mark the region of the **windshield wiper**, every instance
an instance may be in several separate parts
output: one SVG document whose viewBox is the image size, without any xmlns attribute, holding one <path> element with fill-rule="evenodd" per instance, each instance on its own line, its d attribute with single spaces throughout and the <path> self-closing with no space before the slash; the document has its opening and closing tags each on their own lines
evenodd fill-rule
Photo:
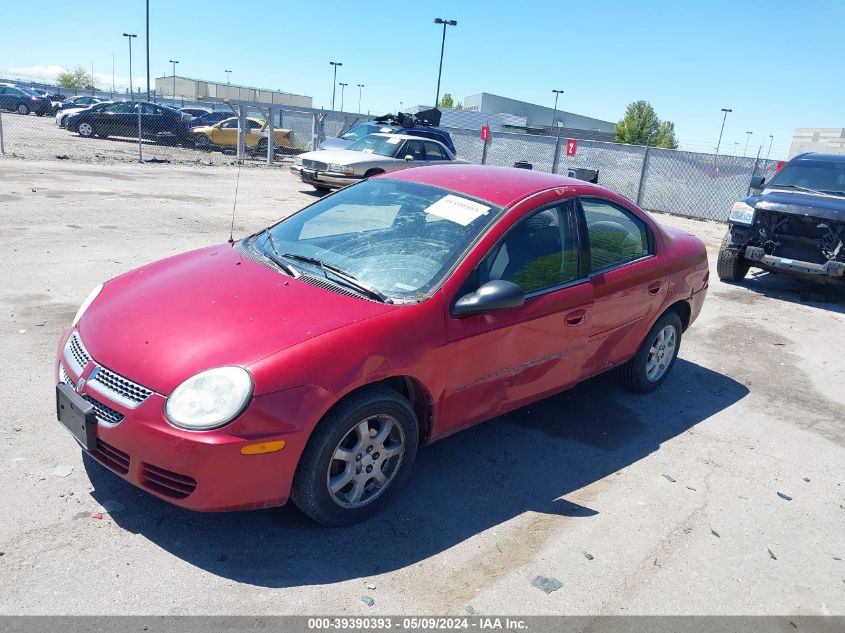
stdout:
<svg viewBox="0 0 845 633">
<path fill-rule="evenodd" d="M 278 252 L 276 243 L 271 231 L 268 227 L 261 233 L 266 236 L 272 252 L 265 254 L 272 262 L 286 273 L 293 277 L 297 277 L 297 271 L 292 266 L 281 260 Z"/>
<path fill-rule="evenodd" d="M 383 303 L 391 303 L 387 296 L 360 281 L 352 274 L 340 268 L 316 258 L 297 254 L 285 253 L 282 257 L 320 267 L 327 279 L 329 279 L 329 272 L 342 283 L 341 284 L 351 288 L 368 297 L 379 301 Z"/>
<path fill-rule="evenodd" d="M 831 195 L 827 192 L 818 190 L 797 185 L 793 184 L 772 184 L 771 187 L 774 188 L 783 188 L 794 189 L 802 192 L 815 194 L 822 195 Z"/>
</svg>

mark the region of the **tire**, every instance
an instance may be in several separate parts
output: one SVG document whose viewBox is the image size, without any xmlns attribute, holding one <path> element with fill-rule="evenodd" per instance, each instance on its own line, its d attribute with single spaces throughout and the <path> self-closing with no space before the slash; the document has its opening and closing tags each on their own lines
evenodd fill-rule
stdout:
<svg viewBox="0 0 845 633">
<path fill-rule="evenodd" d="M 268 141 L 265 139 L 261 139 L 256 145 L 253 152 L 256 156 L 260 154 L 266 155 L 268 147 Z"/>
<path fill-rule="evenodd" d="M 332 187 L 328 187 L 323 185 L 312 185 L 315 190 L 322 192 L 330 192 Z"/>
<path fill-rule="evenodd" d="M 198 149 L 203 149 L 208 150 L 212 149 L 213 145 L 206 135 L 202 134 L 197 134 L 194 138 L 194 146 Z"/>
<path fill-rule="evenodd" d="M 82 121 L 77 127 L 77 131 L 79 135 L 85 138 L 92 138 L 96 135 L 96 130 L 94 126 L 90 123 L 86 121 Z"/>
<path fill-rule="evenodd" d="M 338 405 L 321 420 L 310 437 L 295 472 L 290 498 L 306 515 L 324 526 L 342 526 L 362 521 L 373 515 L 398 492 L 410 473 L 418 446 L 418 423 L 409 402 L 394 390 L 384 386 L 373 386 L 352 395 Z M 382 485 L 370 474 L 381 471 Z M 363 435 L 362 424 L 366 424 L 367 437 Z M 330 489 L 334 479 L 335 491 Z M 385 435 L 379 442 L 378 435 Z"/>
<path fill-rule="evenodd" d="M 648 393 L 654 391 L 666 379 L 675 363 L 681 342 L 683 326 L 678 313 L 671 309 L 662 315 L 648 333 L 639 349 L 632 359 L 621 367 L 621 374 L 626 387 L 632 391 L 639 393 Z"/>
<path fill-rule="evenodd" d="M 736 245 L 734 243 L 731 232 L 728 231 L 722 241 L 718 255 L 717 262 L 717 274 L 721 281 L 735 283 L 740 282 L 745 278 L 750 268 L 750 264 L 744 259 L 744 251 Z"/>
<path fill-rule="evenodd" d="M 26 104 L 25 103 L 21 103 L 17 106 L 16 110 L 19 114 L 24 115 L 29 115 L 31 111 L 30 107 Z"/>
</svg>

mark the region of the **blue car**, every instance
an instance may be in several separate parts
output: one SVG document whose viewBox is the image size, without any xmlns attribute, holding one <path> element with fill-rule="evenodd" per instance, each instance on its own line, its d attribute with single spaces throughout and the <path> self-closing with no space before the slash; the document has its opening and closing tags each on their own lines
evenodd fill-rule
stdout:
<svg viewBox="0 0 845 633">
<path fill-rule="evenodd" d="M 214 125 L 226 119 L 236 116 L 231 110 L 217 110 L 215 111 L 208 112 L 200 116 L 194 117 L 191 121 L 191 126 L 193 127 Z"/>
<path fill-rule="evenodd" d="M 449 132 L 437 126 L 440 119 L 440 112 L 434 109 L 420 112 L 415 115 L 411 115 L 400 113 L 396 115 L 387 115 L 354 126 L 338 137 L 327 139 L 320 144 L 319 149 L 324 150 L 344 149 L 359 139 L 374 133 L 387 133 L 404 134 L 426 138 L 438 141 L 447 147 L 456 156 L 457 152 Z"/>
</svg>

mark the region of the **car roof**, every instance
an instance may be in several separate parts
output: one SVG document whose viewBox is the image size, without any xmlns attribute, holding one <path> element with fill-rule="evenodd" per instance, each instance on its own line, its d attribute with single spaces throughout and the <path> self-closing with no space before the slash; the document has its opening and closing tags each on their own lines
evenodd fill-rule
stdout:
<svg viewBox="0 0 845 633">
<path fill-rule="evenodd" d="M 424 140 L 436 142 L 442 145 L 444 144 L 438 140 L 426 137 L 422 137 L 415 135 L 410 134 L 390 133 L 373 133 L 367 136 L 373 136 L 389 138 L 400 138 L 404 140 L 420 140 L 424 138 Z"/>
<path fill-rule="evenodd" d="M 554 188 L 575 187 L 579 192 L 590 193 L 611 192 L 581 180 L 549 173 L 524 169 L 466 164 L 454 165 L 430 165 L 406 169 L 390 173 L 380 177 L 385 178 L 429 184 L 490 202 L 498 206 L 506 207 L 531 195 Z"/>
<path fill-rule="evenodd" d="M 845 162 L 845 154 L 835 154 L 823 153 L 809 152 L 798 155 L 792 159 L 795 160 L 801 160 L 805 159 L 822 160 L 836 162 Z"/>
</svg>

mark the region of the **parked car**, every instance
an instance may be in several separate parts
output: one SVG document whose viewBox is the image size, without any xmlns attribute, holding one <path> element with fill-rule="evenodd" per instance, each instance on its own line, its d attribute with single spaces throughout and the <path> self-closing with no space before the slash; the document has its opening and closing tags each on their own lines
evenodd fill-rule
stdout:
<svg viewBox="0 0 845 633">
<path fill-rule="evenodd" d="M 138 110 L 141 109 L 141 129 L 142 137 L 166 144 L 192 144 L 193 140 L 189 126 L 190 116 L 169 107 L 149 102 L 125 101 L 111 104 L 104 108 L 84 110 L 67 118 L 67 129 L 87 138 L 98 136 L 105 139 L 110 136 L 138 138 Z"/>
<path fill-rule="evenodd" d="M 51 112 L 52 104 L 48 98 L 39 94 L 28 88 L 7 83 L 0 83 L 0 108 L 10 111 L 14 111 L 22 115 L 27 115 L 33 112 L 39 116 L 43 116 Z"/>
<path fill-rule="evenodd" d="M 58 111 L 74 109 L 86 108 L 106 100 L 99 97 L 85 95 L 81 95 L 68 98 L 57 105 L 56 110 Z"/>
<path fill-rule="evenodd" d="M 109 101 L 104 101 L 93 105 L 81 106 L 77 108 L 72 108 L 60 110 L 55 114 L 55 122 L 58 127 L 63 128 L 67 128 L 67 122 L 70 117 L 83 111 L 91 109 L 91 110 L 98 111 L 104 109 L 114 102 Z"/>
<path fill-rule="evenodd" d="M 728 218 L 729 226 L 718 255 L 717 272 L 722 281 L 742 282 L 751 267 L 820 282 L 845 283 L 845 155 L 806 153 L 795 157 L 768 181 L 757 176 L 750 185 L 757 193 L 733 204 Z"/>
<path fill-rule="evenodd" d="M 238 117 L 231 117 L 211 126 L 192 127 L 196 147 L 213 148 L 232 148 L 237 146 L 238 128 Z M 269 128 L 266 122 L 256 118 L 247 117 L 244 138 L 245 146 L 258 153 L 267 151 Z M 280 149 L 293 147 L 292 131 L 287 129 L 274 128 L 274 146 Z"/>
<path fill-rule="evenodd" d="M 206 126 L 210 126 L 233 117 L 234 113 L 230 110 L 215 110 L 194 118 L 191 123 L 193 127 Z"/>
<path fill-rule="evenodd" d="M 190 107 L 179 108 L 179 111 L 190 115 L 192 122 L 198 118 L 211 112 L 212 111 L 206 108 Z"/>
<path fill-rule="evenodd" d="M 475 165 L 421 167 L 373 178 L 333 194 L 244 239 L 178 255 L 123 274 L 94 288 L 60 338 L 57 361 L 57 416 L 91 458 L 152 495 L 188 509 L 214 511 L 273 507 L 291 500 L 318 523 L 336 526 L 366 519 L 400 491 L 420 446 L 566 389 L 615 367 L 633 392 L 651 392 L 669 377 L 684 332 L 697 318 L 709 284 L 705 245 L 692 235 L 662 226 L 630 201 L 596 185 L 543 172 Z M 681 399 L 686 385 L 674 385 Z"/>
<path fill-rule="evenodd" d="M 425 165 L 449 163 L 466 163 L 455 157 L 442 143 L 405 134 L 379 134 L 366 136 L 350 145 L 346 149 L 309 152 L 296 157 L 290 171 L 304 182 L 319 190 L 327 191 L 333 188 L 343 187 L 371 176 L 394 171 L 421 164 Z"/>
<path fill-rule="evenodd" d="M 368 135 L 378 133 L 398 133 L 432 139 L 444 144 L 453 155 L 457 155 L 456 148 L 449 132 L 441 128 L 422 123 L 425 119 L 420 119 L 415 116 L 400 114 L 395 118 L 387 116 L 371 121 L 355 125 L 339 137 L 326 139 L 319 145 L 319 149 L 345 149 L 354 142 Z M 437 111 L 438 117 L 439 122 L 439 111 Z"/>
</svg>

